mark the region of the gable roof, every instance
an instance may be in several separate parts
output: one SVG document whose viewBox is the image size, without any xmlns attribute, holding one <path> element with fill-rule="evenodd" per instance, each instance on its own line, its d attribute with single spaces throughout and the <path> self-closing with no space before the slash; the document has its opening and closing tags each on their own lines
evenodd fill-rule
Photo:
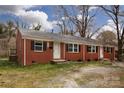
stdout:
<svg viewBox="0 0 124 93">
<path fill-rule="evenodd" d="M 19 30 L 21 33 L 23 39 L 29 39 L 36 40 L 40 40 L 53 41 L 57 42 L 72 43 L 82 44 L 93 45 L 97 45 L 95 46 L 100 45 L 98 46 L 103 45 L 101 43 L 97 41 L 98 40 L 84 38 L 76 36 L 64 35 L 59 34 L 57 33 L 53 33 L 41 31 L 32 30 L 28 29 L 19 29 Z"/>
</svg>

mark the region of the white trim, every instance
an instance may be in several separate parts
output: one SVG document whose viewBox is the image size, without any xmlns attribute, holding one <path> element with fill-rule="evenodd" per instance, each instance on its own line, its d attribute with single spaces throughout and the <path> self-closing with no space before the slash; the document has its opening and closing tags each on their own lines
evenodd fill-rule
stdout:
<svg viewBox="0 0 124 93">
<path fill-rule="evenodd" d="M 43 52 L 45 51 L 34 50 L 34 52 L 40 52 L 38 53 Z"/>
<path fill-rule="evenodd" d="M 27 39 L 39 41 L 53 41 L 54 43 L 54 40 L 46 39 L 38 38 L 26 37 L 22 37 L 23 39 Z"/>
<path fill-rule="evenodd" d="M 87 45 L 91 47 L 91 51 L 90 52 L 88 51 L 86 52 L 90 53 L 97 53 L 96 49 L 97 51 L 97 46 Z M 95 51 L 93 52 L 93 48 Z M 88 48 L 88 47 L 87 46 L 87 48 Z"/>
<path fill-rule="evenodd" d="M 77 44 L 73 43 L 74 44 L 70 43 L 67 43 L 69 44 L 67 45 L 72 44 L 72 51 L 69 51 L 69 46 L 68 49 L 68 53 L 79 53 L 79 45 L 81 44 Z M 76 49 L 77 47 L 77 52 L 74 51 L 74 45 L 77 45 Z"/>
<path fill-rule="evenodd" d="M 88 41 L 82 42 L 73 42 L 61 41 L 57 41 L 50 39 L 52 40 L 48 39 L 44 39 L 40 37 L 38 39 L 38 37 L 24 36 L 22 34 L 22 39 L 28 39 L 32 40 L 45 41 L 49 41 L 58 42 L 62 42 L 66 44 L 70 43 L 73 44 L 81 44 L 86 45 L 99 46 L 103 46 L 112 47 L 116 47 L 112 45 L 108 45 L 96 44 L 91 44 L 86 42 Z"/>
<path fill-rule="evenodd" d="M 104 48 L 101 46 L 99 49 L 99 59 L 103 59 L 104 57 Z"/>
<path fill-rule="evenodd" d="M 51 42 L 47 42 L 47 44 L 46 48 L 49 48 L 50 44 L 49 43 Z"/>
<path fill-rule="evenodd" d="M 79 45 L 84 43 L 71 42 L 65 42 L 67 41 L 63 42 L 63 43 L 68 44 L 78 44 Z"/>
<path fill-rule="evenodd" d="M 24 39 L 24 66 L 26 66 L 26 39 Z"/>
</svg>

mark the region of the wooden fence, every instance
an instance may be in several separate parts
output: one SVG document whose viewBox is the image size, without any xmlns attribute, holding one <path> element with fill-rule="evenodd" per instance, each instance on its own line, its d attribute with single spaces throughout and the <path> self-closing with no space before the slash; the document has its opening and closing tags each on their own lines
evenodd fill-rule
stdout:
<svg viewBox="0 0 124 93">
<path fill-rule="evenodd" d="M 15 61 L 13 62 L 17 61 L 17 56 L 16 49 L 10 49 L 9 52 L 9 61 Z"/>
<path fill-rule="evenodd" d="M 0 39 L 0 57 L 5 57 L 9 55 L 8 48 L 8 44 L 7 39 Z"/>
</svg>

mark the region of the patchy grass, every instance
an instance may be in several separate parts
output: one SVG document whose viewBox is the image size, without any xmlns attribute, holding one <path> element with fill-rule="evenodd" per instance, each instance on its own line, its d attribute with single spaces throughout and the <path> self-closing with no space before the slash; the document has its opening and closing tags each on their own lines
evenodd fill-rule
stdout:
<svg viewBox="0 0 124 93">
<path fill-rule="evenodd" d="M 124 74 L 123 76 L 124 73 L 119 73 L 120 77 L 120 81 L 123 82 L 124 82 Z"/>
<path fill-rule="evenodd" d="M 20 66 L 13 62 L 9 62 L 8 59 L 0 59 L 0 87 L 24 87 L 22 88 L 29 87 L 27 88 L 34 87 L 63 87 L 64 83 L 64 82 L 59 83 L 59 81 L 58 81 L 54 83 L 50 82 L 52 81 L 57 77 L 60 75 L 62 75 L 64 78 L 68 73 L 72 73 L 73 76 L 73 73 L 79 73 L 79 69 L 82 68 L 88 67 L 107 66 L 111 66 L 110 62 L 103 62 L 102 64 L 98 62 L 93 61 L 91 62 L 79 63 L 75 63 L 71 62 L 67 64 L 36 64 L 29 66 L 24 67 Z M 99 79 L 104 78 L 99 74 L 84 74 L 84 76 L 76 79 L 74 80 L 80 85 L 85 83 L 85 81 L 91 81 L 91 80 L 97 78 Z M 124 78 L 122 77 L 119 79 L 121 80 Z M 91 78 L 92 76 L 92 79 Z"/>
<path fill-rule="evenodd" d="M 73 63 L 65 64 L 53 64 L 55 65 L 51 64 L 35 64 L 31 66 L 24 67 L 20 66 L 13 62 L 9 62 L 7 59 L 3 60 L 4 59 L 0 60 L 0 87 L 46 87 L 48 86 L 47 82 L 51 81 L 53 77 L 54 77 L 62 73 L 63 74 L 67 72 L 65 71 L 69 71 L 74 69 L 72 68 L 78 68 L 82 66 L 82 63 L 78 64 Z M 58 87 L 61 85 L 56 86 L 56 85 L 54 86 Z"/>
</svg>

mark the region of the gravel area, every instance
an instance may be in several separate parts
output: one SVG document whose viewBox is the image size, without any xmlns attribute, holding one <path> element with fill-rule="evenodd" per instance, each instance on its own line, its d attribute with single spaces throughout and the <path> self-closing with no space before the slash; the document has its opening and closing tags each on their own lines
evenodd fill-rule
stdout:
<svg viewBox="0 0 124 93">
<path fill-rule="evenodd" d="M 100 66 L 96 67 L 82 67 L 78 70 L 69 72 L 68 71 L 66 75 L 61 75 L 57 76 L 54 80 L 53 78 L 53 83 L 57 83 L 56 82 L 60 84 L 61 83 L 63 83 L 63 86 L 61 87 L 70 88 L 88 88 L 103 87 L 101 88 L 106 87 L 124 87 L 124 80 L 120 80 L 121 75 L 122 76 L 124 77 L 124 72 L 122 72 L 122 70 L 124 71 L 124 68 L 117 67 L 117 64 L 115 69 L 114 65 L 113 67 L 98 67 Z"/>
</svg>

